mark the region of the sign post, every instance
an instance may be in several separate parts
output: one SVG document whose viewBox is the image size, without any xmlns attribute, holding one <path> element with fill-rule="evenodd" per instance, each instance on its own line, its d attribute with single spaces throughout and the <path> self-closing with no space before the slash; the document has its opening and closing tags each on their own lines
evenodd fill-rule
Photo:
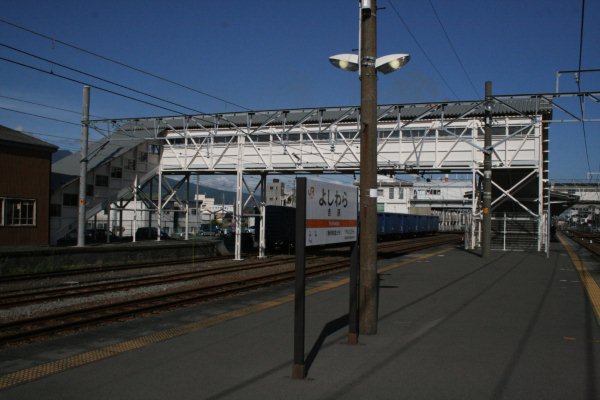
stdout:
<svg viewBox="0 0 600 400">
<path fill-rule="evenodd" d="M 298 178 L 296 181 L 296 214 L 295 237 L 296 241 L 295 258 L 295 287 L 294 310 L 294 363 L 292 373 L 292 378 L 297 379 L 303 379 L 305 376 L 304 361 L 305 317 L 305 248 L 306 246 L 304 233 L 306 224 L 306 178 Z"/>
<path fill-rule="evenodd" d="M 296 266 L 295 283 L 294 348 L 294 363 L 292 373 L 292 379 L 303 379 L 306 373 L 304 363 L 305 313 L 305 250 L 306 246 L 324 245 L 347 242 L 353 242 L 351 266 L 349 343 L 356 343 L 358 335 L 357 309 L 358 279 L 358 261 L 353 259 L 358 256 L 356 241 L 358 236 L 357 210 L 358 202 L 357 189 L 354 187 L 301 178 L 296 178 L 296 220 L 295 233 L 296 249 L 295 254 Z"/>
</svg>

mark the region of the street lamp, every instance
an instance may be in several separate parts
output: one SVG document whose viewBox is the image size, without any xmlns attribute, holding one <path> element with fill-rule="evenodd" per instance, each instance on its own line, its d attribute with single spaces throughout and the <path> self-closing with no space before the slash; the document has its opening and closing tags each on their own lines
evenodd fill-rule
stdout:
<svg viewBox="0 0 600 400">
<path fill-rule="evenodd" d="M 329 60 L 334 66 L 343 70 L 352 71 L 358 71 L 359 67 L 358 60 L 358 54 L 339 54 L 330 57 Z"/>
<path fill-rule="evenodd" d="M 393 72 L 401 68 L 409 62 L 410 58 L 410 54 L 392 54 L 377 58 L 375 61 L 375 67 L 377 71 L 386 74 Z M 359 61 L 358 63 L 359 56 L 356 54 L 339 54 L 330 57 L 329 59 L 332 64 L 338 68 L 349 71 L 359 71 Z"/>
<path fill-rule="evenodd" d="M 377 100 L 377 72 L 388 74 L 403 67 L 410 59 L 409 54 L 394 54 L 376 58 L 376 0 L 360 0 L 360 32 L 359 55 L 353 54 L 339 54 L 329 58 L 330 62 L 338 68 L 350 71 L 359 71 L 359 78 L 361 82 L 360 137 L 360 213 L 359 262 L 360 269 L 359 288 L 359 333 L 368 334 L 377 334 L 378 286 L 377 261 Z"/>
</svg>

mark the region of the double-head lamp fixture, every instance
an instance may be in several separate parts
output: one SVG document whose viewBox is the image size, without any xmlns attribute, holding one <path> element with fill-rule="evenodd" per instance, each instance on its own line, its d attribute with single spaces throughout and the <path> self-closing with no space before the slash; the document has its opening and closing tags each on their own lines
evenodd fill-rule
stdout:
<svg viewBox="0 0 600 400">
<path fill-rule="evenodd" d="M 375 67 L 377 71 L 386 74 L 390 73 L 399 69 L 408 63 L 410 59 L 410 55 L 406 54 L 393 54 L 380 57 L 375 60 Z M 359 71 L 359 58 L 357 54 L 339 54 L 330 57 L 329 60 L 334 66 L 343 70 L 352 71 Z"/>
</svg>

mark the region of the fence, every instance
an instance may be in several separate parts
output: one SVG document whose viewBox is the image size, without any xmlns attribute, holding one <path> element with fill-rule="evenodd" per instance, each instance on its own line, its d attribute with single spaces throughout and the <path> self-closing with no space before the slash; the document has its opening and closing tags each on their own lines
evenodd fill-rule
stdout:
<svg viewBox="0 0 600 400">
<path fill-rule="evenodd" d="M 540 219 L 524 213 L 498 213 L 492 215 L 491 232 L 491 249 L 503 251 L 543 251 L 548 241 L 547 217 L 544 213 Z M 465 248 L 471 250 L 481 246 L 481 216 L 468 215 L 465 227 Z"/>
</svg>

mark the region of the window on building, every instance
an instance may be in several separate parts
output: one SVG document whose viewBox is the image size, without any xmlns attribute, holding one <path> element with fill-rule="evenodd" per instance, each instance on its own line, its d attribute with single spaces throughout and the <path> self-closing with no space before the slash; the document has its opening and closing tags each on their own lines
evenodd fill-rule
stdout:
<svg viewBox="0 0 600 400">
<path fill-rule="evenodd" d="M 105 175 L 96 175 L 95 178 L 95 182 L 96 186 L 101 187 L 108 187 L 109 183 L 109 177 Z"/>
<path fill-rule="evenodd" d="M 128 170 L 132 170 L 135 171 L 136 169 L 136 160 L 134 159 L 127 159 L 125 164 L 125 168 Z"/>
<path fill-rule="evenodd" d="M 7 226 L 35 226 L 36 212 L 36 201 L 32 199 L 14 199 L 6 198 L 2 200 L 2 225 Z"/>
<path fill-rule="evenodd" d="M 111 167 L 111 177 L 114 178 L 122 178 L 122 168 L 120 167 Z"/>
<path fill-rule="evenodd" d="M 63 193 L 63 205 L 66 206 L 77 206 L 78 204 L 78 196 L 77 194 L 73 194 Z"/>
<path fill-rule="evenodd" d="M 378 189 L 377 192 L 377 196 L 379 197 L 383 197 L 384 195 L 384 190 L 382 189 Z"/>
<path fill-rule="evenodd" d="M 394 196 L 395 188 L 391 187 L 393 188 L 389 188 L 389 199 L 394 199 Z"/>
<path fill-rule="evenodd" d="M 90 197 L 94 196 L 94 185 L 86 185 L 86 196 L 90 196 Z"/>
<path fill-rule="evenodd" d="M 149 144 L 147 148 L 148 155 L 149 154 L 160 154 L 160 147 L 159 145 Z"/>
</svg>

